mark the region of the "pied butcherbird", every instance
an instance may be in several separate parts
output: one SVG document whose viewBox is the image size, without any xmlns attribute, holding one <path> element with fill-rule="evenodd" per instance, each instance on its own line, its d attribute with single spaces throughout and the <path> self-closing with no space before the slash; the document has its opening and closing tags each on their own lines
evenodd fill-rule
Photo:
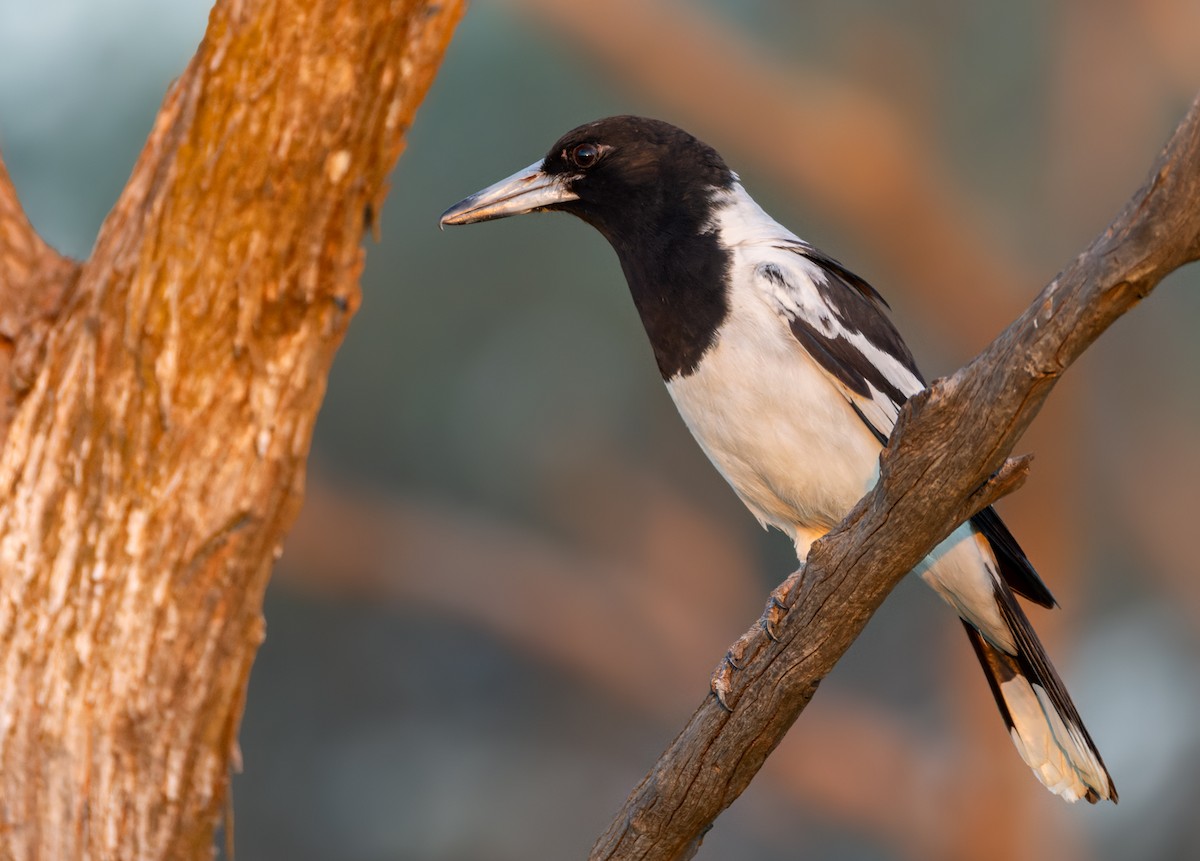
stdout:
<svg viewBox="0 0 1200 861">
<path fill-rule="evenodd" d="M 790 536 L 802 561 L 813 542 L 841 520 L 878 479 L 878 458 L 904 402 L 926 385 L 906 345 L 890 321 L 883 298 L 867 282 L 775 221 L 753 200 L 716 150 L 671 124 L 641 117 L 617 116 L 582 125 L 561 137 L 541 160 L 450 207 L 441 217 L 441 225 L 465 224 L 536 211 L 560 211 L 575 215 L 599 230 L 615 249 L 668 391 L 696 441 L 756 518 Z M 915 572 L 959 613 L 1017 750 L 1043 784 L 1066 800 L 1117 800 L 1117 791 L 1078 713 L 1014 594 L 1050 608 L 1054 599 L 999 516 L 989 507 L 958 528 L 915 568 Z"/>
</svg>

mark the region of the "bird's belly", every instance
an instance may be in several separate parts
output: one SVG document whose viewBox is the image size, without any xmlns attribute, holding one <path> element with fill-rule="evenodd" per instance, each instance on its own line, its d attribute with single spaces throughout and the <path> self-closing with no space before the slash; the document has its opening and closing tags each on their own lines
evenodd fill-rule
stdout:
<svg viewBox="0 0 1200 861">
<path fill-rule="evenodd" d="M 736 325 L 727 326 L 720 342 L 709 351 L 693 374 L 668 381 L 668 388 L 681 415 L 705 453 L 762 523 L 779 527 L 805 546 L 815 536 L 796 533 L 822 533 L 838 522 L 877 480 L 880 445 L 824 374 L 790 337 L 773 342 L 760 327 L 741 333 Z"/>
</svg>

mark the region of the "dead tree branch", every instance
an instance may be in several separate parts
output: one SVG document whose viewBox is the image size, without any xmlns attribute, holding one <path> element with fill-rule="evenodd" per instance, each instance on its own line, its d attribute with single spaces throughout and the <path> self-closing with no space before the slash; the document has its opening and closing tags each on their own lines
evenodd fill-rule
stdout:
<svg viewBox="0 0 1200 861">
<path fill-rule="evenodd" d="M 6 175 L 0 170 L 0 326 L 5 408 L 0 470 L 0 858 L 195 859 L 211 857 L 214 827 L 224 803 L 250 665 L 263 635 L 260 600 L 279 547 L 299 508 L 311 433 L 332 358 L 358 305 L 363 233 L 383 202 L 386 178 L 462 10 L 462 2 L 339 0 L 220 0 L 196 56 L 170 89 L 131 178 L 102 229 L 91 258 L 78 266 L 55 255 L 30 229 Z"/>
<path fill-rule="evenodd" d="M 1200 101 L 1198 97 L 1156 162 L 1148 180 L 1101 235 L 1042 291 L 1032 305 L 972 362 L 949 378 L 941 379 L 907 405 L 882 457 L 881 480 L 836 529 L 812 547 L 808 562 L 776 593 L 780 607 L 770 604 L 762 625 L 756 625 L 735 645 L 715 678 L 730 708 L 709 696 L 632 795 L 591 851 L 591 859 L 678 859 L 691 857 L 718 814 L 742 792 L 832 668 L 900 578 L 969 515 L 1020 484 L 1024 466 L 1007 458 L 1062 374 L 1108 326 L 1147 295 L 1169 272 L 1200 257 Z"/>
</svg>

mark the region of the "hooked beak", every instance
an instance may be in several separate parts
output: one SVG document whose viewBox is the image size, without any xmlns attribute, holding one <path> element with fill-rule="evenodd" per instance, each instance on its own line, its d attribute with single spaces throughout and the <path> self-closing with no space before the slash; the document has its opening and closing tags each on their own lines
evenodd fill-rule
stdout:
<svg viewBox="0 0 1200 861">
<path fill-rule="evenodd" d="M 578 199 L 578 195 L 564 185 L 568 177 L 547 175 L 541 168 L 542 160 L 468 197 L 446 210 L 440 217 L 439 226 L 467 224 L 506 217 L 544 209 L 556 204 Z"/>
</svg>

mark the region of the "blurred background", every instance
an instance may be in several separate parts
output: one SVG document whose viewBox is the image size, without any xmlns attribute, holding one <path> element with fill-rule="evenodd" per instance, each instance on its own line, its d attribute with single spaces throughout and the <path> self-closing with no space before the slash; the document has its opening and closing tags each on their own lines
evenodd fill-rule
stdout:
<svg viewBox="0 0 1200 861">
<path fill-rule="evenodd" d="M 604 5 L 531 0 L 480 0 L 468 12 L 408 140 L 364 275 L 364 304 L 337 359 L 315 439 L 307 500 L 267 597 L 268 637 L 255 666 L 241 736 L 244 772 L 233 781 L 239 859 L 579 859 L 704 695 L 715 662 L 761 610 L 767 591 L 795 566 L 788 541 L 760 531 L 694 446 L 663 390 L 614 257 L 599 235 L 570 218 L 542 216 L 438 233 L 435 220 L 447 205 L 539 157 L 565 129 L 609 113 L 646 113 L 681 124 L 718 148 L 769 212 L 876 284 L 929 377 L 950 372 L 979 351 L 1107 222 L 1134 189 L 1200 84 L 1200 7 L 1190 0 L 963 3 L 929 0 L 798 3 L 781 0 L 609 0 Z M 1068 806 L 1045 792 L 1014 752 L 958 624 L 932 594 L 908 581 L 896 590 L 754 783 L 708 835 L 700 859 L 1175 859 L 1200 856 L 1200 568 L 1191 545 L 1200 498 L 1200 269 L 1175 275 L 1074 366 L 1021 446 L 1038 455 L 1029 484 L 1000 507 L 1063 607 L 1031 611 L 1117 781 L 1120 806 Z M 62 252 L 84 257 L 129 173 L 169 81 L 183 69 L 205 29 L 209 0 L 0 3 L 0 148 L 34 226 Z"/>
</svg>

